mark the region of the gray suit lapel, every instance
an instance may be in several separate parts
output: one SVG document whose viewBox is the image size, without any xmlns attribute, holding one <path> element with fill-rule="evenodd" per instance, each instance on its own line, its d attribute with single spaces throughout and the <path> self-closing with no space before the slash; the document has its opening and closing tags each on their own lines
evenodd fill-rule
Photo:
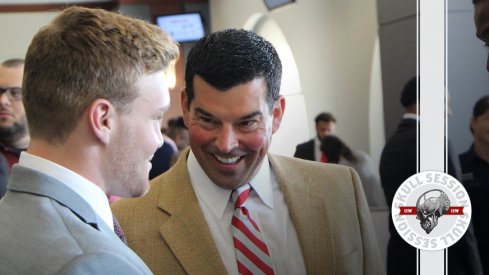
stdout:
<svg viewBox="0 0 489 275">
<path fill-rule="evenodd" d="M 269 154 L 268 156 L 274 173 L 281 188 L 290 213 L 291 219 L 295 227 L 299 240 L 308 274 L 322 274 L 325 270 L 334 271 L 334 246 L 332 232 L 332 222 L 324 198 L 319 197 L 315 187 L 320 181 L 313 176 L 304 174 L 288 159 L 275 156 Z"/>
<path fill-rule="evenodd" d="M 11 177 L 9 182 L 8 189 L 12 191 L 28 193 L 36 195 L 48 197 L 67 207 L 82 220 L 98 229 L 100 229 L 101 220 L 92 209 L 87 202 L 71 189 L 59 181 L 47 175 L 28 168 L 17 165 L 13 167 Z"/>
<path fill-rule="evenodd" d="M 19 192 L 28 193 L 34 195 L 47 197 L 65 206 L 73 212 L 82 221 L 90 225 L 95 229 L 99 231 L 108 238 L 106 246 L 112 248 L 122 256 L 123 256 L 141 270 L 141 274 L 151 274 L 149 269 L 136 254 L 131 251 L 119 238 L 110 227 L 106 225 L 85 200 L 72 190 L 61 182 L 47 175 L 28 168 L 17 165 L 13 167 L 11 178 L 8 186 L 9 192 Z"/>
</svg>

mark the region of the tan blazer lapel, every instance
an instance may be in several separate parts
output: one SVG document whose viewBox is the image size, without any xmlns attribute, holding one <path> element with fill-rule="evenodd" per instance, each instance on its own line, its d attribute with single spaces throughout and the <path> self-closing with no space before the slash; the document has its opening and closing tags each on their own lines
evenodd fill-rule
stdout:
<svg viewBox="0 0 489 275">
<path fill-rule="evenodd" d="M 179 159 L 174 168 L 168 172 L 168 176 L 166 180 L 170 183 L 166 192 L 162 193 L 157 206 L 172 217 L 167 222 L 160 227 L 160 232 L 163 238 L 166 242 L 187 273 L 192 274 L 225 274 L 226 271 L 208 227 L 191 184 L 189 178 L 186 159 L 189 151 L 187 150 Z"/>
<path fill-rule="evenodd" d="M 311 175 L 305 175 L 294 167 L 290 160 L 269 154 L 268 156 L 273 170 L 278 182 L 282 189 L 289 211 L 291 218 L 297 232 L 308 274 L 321 274 L 326 271 L 330 272 L 335 270 L 334 247 L 330 216 L 324 203 L 324 198 L 320 198 L 318 194 L 314 192 L 315 180 Z"/>
</svg>

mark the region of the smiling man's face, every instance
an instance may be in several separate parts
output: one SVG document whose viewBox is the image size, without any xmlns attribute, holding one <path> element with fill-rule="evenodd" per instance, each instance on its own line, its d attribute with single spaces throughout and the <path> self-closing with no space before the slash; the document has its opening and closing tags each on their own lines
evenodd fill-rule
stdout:
<svg viewBox="0 0 489 275">
<path fill-rule="evenodd" d="M 247 183 L 255 176 L 270 146 L 272 135 L 279 128 L 285 104 L 283 97 L 278 99 L 270 112 L 266 99 L 267 87 L 264 79 L 258 78 L 244 84 L 240 84 L 225 91 L 218 90 L 207 83 L 200 76 L 195 76 L 194 81 L 195 96 L 189 106 L 185 92 L 182 93 L 182 105 L 185 122 L 189 130 L 190 146 L 199 163 L 208 176 L 216 185 L 226 189 L 234 189 Z"/>
</svg>

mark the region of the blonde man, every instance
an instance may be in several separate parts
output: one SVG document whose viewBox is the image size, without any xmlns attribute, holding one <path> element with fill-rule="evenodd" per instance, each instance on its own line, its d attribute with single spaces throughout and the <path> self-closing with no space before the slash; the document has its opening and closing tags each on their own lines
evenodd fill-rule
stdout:
<svg viewBox="0 0 489 275">
<path fill-rule="evenodd" d="M 7 192 L 0 205 L 0 274 L 150 274 L 148 267 L 118 237 L 112 230 L 118 226 L 113 220 L 107 197 L 111 195 L 126 197 L 137 197 L 145 194 L 148 188 L 147 178 L 153 153 L 162 143 L 160 120 L 169 103 L 169 95 L 164 76 L 164 70 L 179 54 L 178 45 L 158 28 L 145 22 L 102 10 L 71 7 L 63 11 L 48 25 L 40 30 L 33 39 L 26 55 L 23 85 L 23 96 L 31 139 L 27 151 L 22 153 L 18 165 L 13 168 Z"/>
</svg>

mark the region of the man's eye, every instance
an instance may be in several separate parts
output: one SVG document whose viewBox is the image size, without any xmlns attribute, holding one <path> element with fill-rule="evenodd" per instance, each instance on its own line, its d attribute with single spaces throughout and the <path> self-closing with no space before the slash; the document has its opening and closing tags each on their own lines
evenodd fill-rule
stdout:
<svg viewBox="0 0 489 275">
<path fill-rule="evenodd" d="M 213 123 L 213 119 L 206 117 L 200 117 L 200 120 L 205 123 Z"/>
<path fill-rule="evenodd" d="M 10 94 L 13 96 L 17 96 L 17 97 L 21 95 L 22 93 L 22 89 L 20 88 L 10 88 Z"/>
<path fill-rule="evenodd" d="M 256 125 L 257 121 L 253 120 L 248 120 L 240 122 L 240 126 L 249 128 L 250 127 L 254 127 L 252 126 Z"/>
</svg>

